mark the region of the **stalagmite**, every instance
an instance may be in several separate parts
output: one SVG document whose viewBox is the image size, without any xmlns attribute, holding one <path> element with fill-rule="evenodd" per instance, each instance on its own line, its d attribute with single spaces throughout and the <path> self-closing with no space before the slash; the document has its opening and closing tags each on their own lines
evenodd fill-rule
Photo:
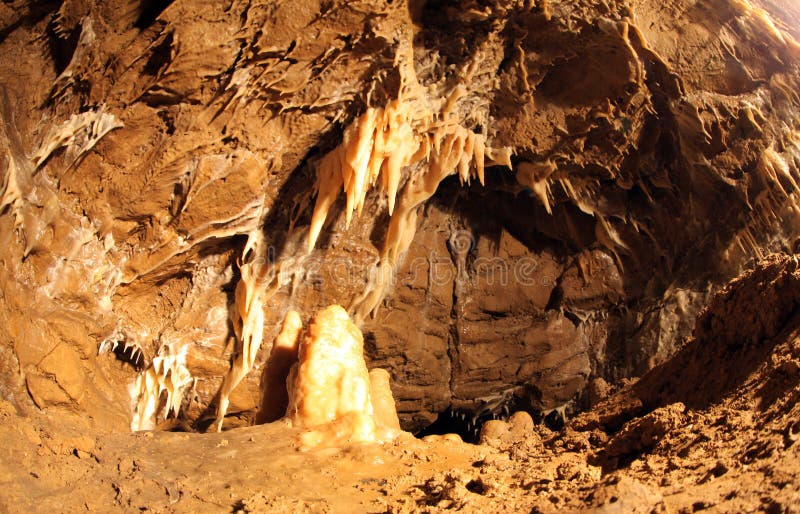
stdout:
<svg viewBox="0 0 800 514">
<path fill-rule="evenodd" d="M 297 365 L 289 375 L 289 404 L 287 416 L 295 427 L 311 429 L 302 435 L 302 445 L 315 446 L 328 442 L 373 442 L 377 436 L 371 400 L 369 375 L 363 356 L 363 341 L 361 333 L 342 307 L 333 305 L 316 314 L 301 344 Z"/>
<path fill-rule="evenodd" d="M 397 413 L 395 401 L 390 386 L 390 375 L 388 371 L 380 368 L 371 369 L 369 373 L 371 392 L 371 398 L 378 439 L 381 440 L 390 440 L 397 436 L 401 431 L 400 423 Z"/>
<path fill-rule="evenodd" d="M 274 359 L 280 358 L 282 368 L 289 364 L 296 341 L 301 340 L 296 362 L 288 376 L 285 388 L 288 392 L 288 407 L 285 411 L 286 417 L 294 427 L 302 429 L 300 437 L 301 449 L 323 446 L 336 446 L 351 443 L 369 443 L 393 440 L 401 432 L 386 370 L 374 369 L 368 373 L 363 354 L 363 338 L 359 329 L 350 319 L 346 311 L 338 305 L 333 305 L 316 313 L 306 333 L 299 337 L 301 326 L 299 315 L 293 311 L 287 314 L 281 333 L 278 337 L 268 366 L 272 366 Z M 279 406 L 266 389 L 260 412 L 268 423 L 267 409 Z M 285 357 L 276 357 L 277 347 L 286 350 Z M 277 389 L 281 384 L 276 380 L 269 383 Z"/>
</svg>

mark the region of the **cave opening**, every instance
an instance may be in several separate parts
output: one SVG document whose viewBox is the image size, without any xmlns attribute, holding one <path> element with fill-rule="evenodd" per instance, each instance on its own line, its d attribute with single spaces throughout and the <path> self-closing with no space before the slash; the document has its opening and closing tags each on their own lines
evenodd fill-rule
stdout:
<svg viewBox="0 0 800 514">
<path fill-rule="evenodd" d="M 554 432 L 558 432 L 564 427 L 566 420 L 563 410 L 557 409 L 544 413 L 540 410 L 532 408 L 529 401 L 518 397 L 513 397 L 496 411 L 488 411 L 478 415 L 472 411 L 450 408 L 438 414 L 433 422 L 425 428 L 414 433 L 415 437 L 423 439 L 429 436 L 456 434 L 466 443 L 473 444 L 480 444 L 483 425 L 490 421 L 496 421 L 509 422 L 512 413 L 524 412 L 528 414 L 536 425 L 542 424 L 548 429 Z"/>
</svg>

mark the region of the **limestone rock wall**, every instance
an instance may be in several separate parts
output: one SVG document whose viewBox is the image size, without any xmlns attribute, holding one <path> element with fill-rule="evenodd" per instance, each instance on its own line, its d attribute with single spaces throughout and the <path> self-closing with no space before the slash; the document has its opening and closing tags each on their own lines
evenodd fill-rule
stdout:
<svg viewBox="0 0 800 514">
<path fill-rule="evenodd" d="M 799 155 L 797 9 L 766 0 L 523 1 L 193 2 L 63 0 L 48 2 L 4 2 L 0 7 L 0 168 L 3 177 L 0 223 L 0 355 L 3 396 L 22 406 L 78 409 L 102 425 L 124 430 L 131 425 L 131 385 L 157 358 L 184 353 L 187 372 L 177 422 L 203 427 L 213 420 L 215 398 L 237 347 L 230 315 L 247 235 L 262 230 L 267 249 L 254 271 L 271 288 L 264 304 L 264 341 L 272 341 L 287 309 L 310 313 L 332 303 L 347 305 L 367 288 L 388 229 L 387 201 L 377 193 L 367 195 L 363 210 L 346 230 L 343 194 L 335 201 L 313 252 L 306 251 L 320 159 L 342 142 L 343 132 L 370 107 L 384 107 L 400 94 L 402 66 L 410 64 L 430 105 L 443 101 L 458 126 L 486 138 L 487 146 L 511 149 L 510 165 L 488 167 L 484 184 L 445 177 L 432 197 L 415 211 L 416 231 L 376 314 L 362 323 L 369 366 L 388 368 L 404 427 L 421 428 L 447 407 L 480 412 L 521 397 L 535 409 L 548 410 L 582 398 L 591 377 L 613 380 L 642 373 L 672 353 L 708 296 L 760 253 L 790 248 L 798 232 L 797 192 Z M 270 349 L 263 344 L 251 372 L 230 396 L 228 427 L 249 420 L 257 408 L 259 375 Z M 428 168 L 424 162 L 404 171 L 400 185 Z"/>
</svg>

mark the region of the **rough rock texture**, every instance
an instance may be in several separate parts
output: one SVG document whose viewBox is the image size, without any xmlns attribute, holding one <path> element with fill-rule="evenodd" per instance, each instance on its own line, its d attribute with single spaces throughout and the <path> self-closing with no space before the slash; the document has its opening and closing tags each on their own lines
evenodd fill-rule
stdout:
<svg viewBox="0 0 800 514">
<path fill-rule="evenodd" d="M 271 289 L 264 302 L 264 341 L 272 341 L 287 309 L 309 313 L 332 303 L 347 305 L 367 288 L 389 225 L 384 197 L 370 193 L 360 216 L 345 230 L 344 197 L 335 202 L 313 253 L 304 250 L 316 192 L 316 166 L 369 107 L 381 107 L 398 98 L 402 67 L 410 64 L 431 105 L 444 102 L 454 122 L 496 149 L 511 148 L 511 166 L 489 167 L 483 184 L 447 177 L 416 215 L 417 230 L 378 314 L 362 324 L 370 366 L 388 368 L 404 428 L 421 429 L 447 408 L 482 414 L 517 400 L 542 413 L 574 401 L 586 405 L 588 381 L 638 376 L 673 353 L 709 295 L 757 255 L 790 247 L 799 230 L 796 203 L 799 149 L 797 9 L 771 0 L 759 2 L 769 13 L 744 0 L 542 1 L 191 2 L 65 0 L 49 2 L 3 2 L 0 6 L 0 168 L 3 174 L 0 225 L 0 326 L 3 396 L 20 407 L 31 399 L 38 407 L 78 410 L 102 427 L 131 427 L 131 384 L 159 358 L 184 352 L 191 381 L 182 386 L 178 423 L 204 429 L 214 417 L 215 399 L 234 353 L 243 351 L 230 322 L 247 234 L 262 231 L 267 247 L 253 271 Z M 260 371 L 270 351 L 263 344 L 251 371 L 231 395 L 227 426 L 250 422 L 258 406 Z M 400 190 L 431 163 L 404 170 Z"/>
</svg>

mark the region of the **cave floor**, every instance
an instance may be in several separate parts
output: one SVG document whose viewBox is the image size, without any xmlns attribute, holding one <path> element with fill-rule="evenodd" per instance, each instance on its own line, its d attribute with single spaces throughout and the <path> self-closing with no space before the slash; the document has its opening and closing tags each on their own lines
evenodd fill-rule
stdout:
<svg viewBox="0 0 800 514">
<path fill-rule="evenodd" d="M 756 430 L 753 411 L 732 401 L 700 412 L 684 411 L 682 405 L 661 408 L 639 419 L 637 434 L 652 434 L 655 443 L 640 445 L 645 438 L 617 438 L 616 447 L 597 432 L 567 429 L 555 434 L 541 425 L 525 438 L 510 444 L 472 445 L 441 435 L 422 441 L 406 433 L 391 444 L 297 451 L 294 431 L 281 422 L 208 434 L 160 432 L 90 434 L 85 421 L 35 412 L 25 417 L 6 401 L 0 405 L 0 438 L 5 456 L 0 463 L 0 509 L 4 512 L 317 512 L 436 512 L 454 509 L 469 512 L 544 512 L 586 510 L 606 512 L 692 512 L 705 509 L 718 512 L 796 512 L 800 505 L 800 445 L 793 444 L 799 424 L 795 413 L 783 433 L 770 428 Z M 616 448 L 625 443 L 619 459 L 603 460 L 603 449 Z"/>
</svg>

